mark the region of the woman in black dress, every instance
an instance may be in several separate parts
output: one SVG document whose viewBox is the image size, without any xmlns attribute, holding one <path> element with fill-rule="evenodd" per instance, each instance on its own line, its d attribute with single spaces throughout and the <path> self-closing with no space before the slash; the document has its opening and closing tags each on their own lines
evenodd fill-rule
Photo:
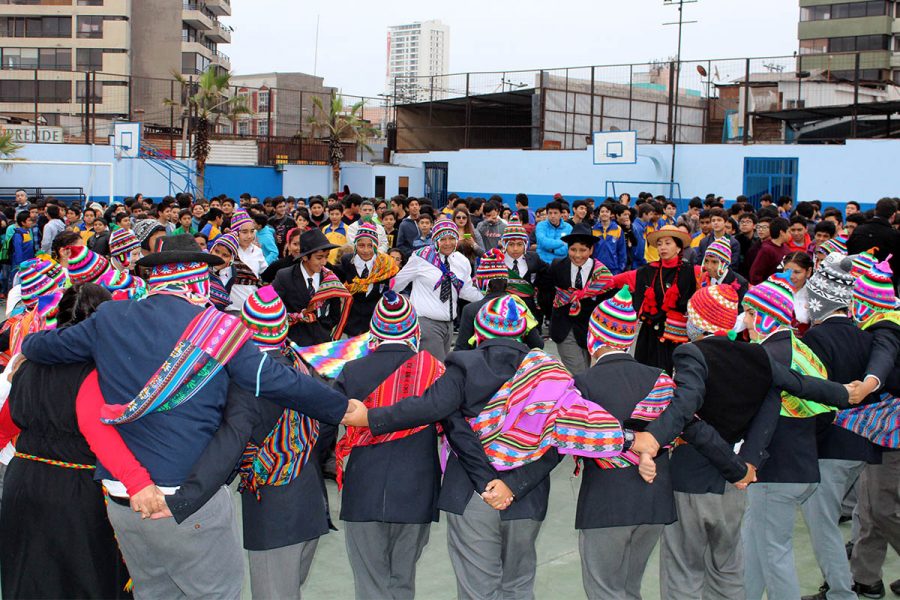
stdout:
<svg viewBox="0 0 900 600">
<path fill-rule="evenodd" d="M 0 511 L 0 580 L 3 598 L 116 598 L 131 597 L 124 589 L 129 577 L 106 515 L 102 487 L 93 478 L 96 459 L 79 430 L 76 414 L 76 399 L 81 383 L 93 369 L 92 364 L 46 366 L 24 361 L 15 373 L 9 401 L 0 415 L 0 437 L 4 446 L 17 429 L 21 431 L 16 442 L 16 457 L 8 466 Z M 85 284 L 68 289 L 60 303 L 59 326 L 86 319 L 102 301 L 111 299 L 110 293 L 97 285 Z"/>
</svg>

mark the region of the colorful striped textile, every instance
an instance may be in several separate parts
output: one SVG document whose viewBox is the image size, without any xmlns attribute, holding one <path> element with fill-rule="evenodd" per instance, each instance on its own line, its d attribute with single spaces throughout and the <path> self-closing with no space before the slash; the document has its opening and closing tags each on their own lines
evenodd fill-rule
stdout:
<svg viewBox="0 0 900 600">
<path fill-rule="evenodd" d="M 369 354 L 371 350 L 369 343 L 370 333 L 363 333 L 356 337 L 304 347 L 297 349 L 298 354 L 310 367 L 324 377 L 334 379 L 339 375 L 347 362 L 361 358 Z"/>
<path fill-rule="evenodd" d="M 900 328 L 900 311 L 895 310 L 893 311 L 877 313 L 873 315 L 860 324 L 860 329 L 867 330 L 873 327 L 886 326 L 890 327 L 892 326 Z"/>
<path fill-rule="evenodd" d="M 488 402 L 480 414 L 469 423 L 479 437 L 490 462 L 498 470 L 510 470 L 540 459 L 552 445 L 559 453 L 598 458 L 616 456 L 621 453 L 624 443 L 624 434 L 620 423 L 602 407 L 585 399 L 576 389 L 571 375 L 558 359 L 536 348 L 527 354 L 515 373 Z"/>
<path fill-rule="evenodd" d="M 822 379 L 827 379 L 827 371 L 821 361 L 812 351 L 809 347 L 804 344 L 792 333 L 792 352 L 791 369 L 805 375 Z M 836 410 L 832 407 L 796 397 L 786 392 L 782 392 L 781 416 L 800 418 L 806 418 Z"/>
<path fill-rule="evenodd" d="M 101 410 L 101 419 L 105 424 L 117 425 L 135 421 L 150 413 L 170 410 L 188 401 L 206 385 L 237 352 L 250 337 L 250 332 L 241 322 L 239 317 L 222 313 L 210 306 L 195 317 L 188 326 L 169 356 L 134 399 L 129 404 L 105 405 Z"/>
<path fill-rule="evenodd" d="M 864 437 L 877 445 L 887 448 L 896 449 L 900 448 L 900 399 L 887 393 L 883 393 L 879 402 L 855 407 L 838 411 L 835 419 L 834 424 Z"/>
<path fill-rule="evenodd" d="M 426 351 L 421 351 L 406 361 L 371 393 L 363 402 L 368 409 L 391 406 L 408 397 L 420 396 L 439 378 L 443 375 L 445 368 L 443 364 Z M 348 427 L 345 434 L 337 443 L 335 451 L 337 480 L 339 490 L 343 485 L 344 463 L 355 447 L 378 444 L 404 438 L 424 430 L 427 425 L 375 436 L 371 432 L 367 427 Z"/>
<path fill-rule="evenodd" d="M 399 268 L 395 260 L 390 255 L 378 253 L 375 257 L 373 267 L 369 276 L 363 279 L 355 276 L 352 281 L 344 284 L 350 294 L 354 294 L 367 291 L 368 286 L 388 280 L 395 276 L 398 272 Z"/>
<path fill-rule="evenodd" d="M 441 275 L 433 289 L 436 290 L 440 288 L 441 284 L 445 278 L 449 278 L 452 285 L 456 290 L 458 294 L 463 287 L 463 283 L 450 268 L 445 266 L 440 258 L 437 250 L 432 246 L 426 246 L 413 253 L 441 271 Z"/>
<path fill-rule="evenodd" d="M 510 269 L 507 287 L 507 292 L 523 299 L 532 298 L 533 300 L 536 291 L 532 284 L 518 275 L 516 271 Z"/>
<path fill-rule="evenodd" d="M 349 316 L 349 312 L 353 302 L 353 297 L 333 272 L 326 268 L 322 268 L 320 275 L 320 283 L 318 288 L 305 309 L 300 313 L 289 313 L 288 317 L 291 325 L 301 322 L 310 323 L 317 321 L 317 311 L 327 302 L 332 299 L 339 299 L 341 316 L 337 324 L 331 333 L 332 340 L 340 339 Z"/>
<path fill-rule="evenodd" d="M 318 439 L 319 431 L 319 422 L 294 410 L 285 410 L 272 430 L 259 445 L 249 442 L 245 448 L 238 469 L 241 480 L 238 488 L 240 492 L 254 493 L 259 501 L 261 497 L 260 488 L 264 486 L 280 486 L 285 485 L 296 479 L 307 462 Z M 286 344 L 281 349 L 282 354 L 291 360 L 294 367 L 305 374 L 310 374 L 292 345 Z"/>
<path fill-rule="evenodd" d="M 78 470 L 92 470 L 96 469 L 96 465 L 89 465 L 49 459 L 19 452 L 15 452 L 15 457 L 59 467 Z"/>
<path fill-rule="evenodd" d="M 673 399 L 676 386 L 671 377 L 663 371 L 658 377 L 653 387 L 647 396 L 635 405 L 631 415 L 631 419 L 648 422 L 654 421 L 666 409 Z M 631 467 L 639 464 L 640 455 L 629 449 L 617 456 L 609 458 L 595 459 L 596 465 L 603 469 Z"/>
<path fill-rule="evenodd" d="M 607 291 L 612 281 L 612 274 L 604 264 L 598 260 L 594 260 L 591 275 L 581 290 L 571 287 L 564 290 L 556 287 L 556 294 L 553 303 L 554 309 L 569 305 L 569 315 L 574 316 L 579 315 L 581 308 L 581 300 L 599 295 Z"/>
</svg>

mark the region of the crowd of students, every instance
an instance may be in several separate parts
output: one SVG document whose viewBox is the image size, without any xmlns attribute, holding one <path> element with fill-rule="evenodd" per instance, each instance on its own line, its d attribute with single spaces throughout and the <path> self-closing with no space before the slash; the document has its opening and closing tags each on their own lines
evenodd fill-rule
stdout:
<svg viewBox="0 0 900 600">
<path fill-rule="evenodd" d="M 680 216 L 675 202 L 646 194 L 570 203 L 559 195 L 533 212 L 525 194 L 515 196 L 515 211 L 502 200 L 452 197 L 442 209 L 421 198 L 368 199 L 346 191 L 328 198 L 193 198 L 185 193 L 156 202 L 138 195 L 117 205 L 77 207 L 17 194 L 6 239 L 7 319 L 0 330 L 1 462 L 7 463 L 0 510 L 0 584 L 4 597 L 120 597 L 130 575 L 135 598 L 240 597 L 245 570 L 229 484 L 237 478 L 252 594 L 260 598 L 299 597 L 320 539 L 332 527 L 324 479 L 336 478 L 348 558 L 357 598 L 413 598 L 417 564 L 440 512 L 446 514 L 449 552 L 460 598 L 532 598 L 536 566 L 535 542 L 548 508 L 550 472 L 571 454 L 581 478 L 575 523 L 585 591 L 589 598 L 639 598 L 647 561 L 659 543 L 662 598 L 800 598 L 792 553 L 795 512 L 803 511 L 824 583 L 814 598 L 884 597 L 882 566 L 888 545 L 900 551 L 900 320 L 897 297 L 900 213 L 897 199 L 883 198 L 864 214 L 851 202 L 845 211 L 764 196 L 756 209 L 740 197 L 727 208 L 720 197 L 694 198 Z M 846 547 L 838 524 L 845 516 L 854 520 L 852 547 Z"/>
</svg>

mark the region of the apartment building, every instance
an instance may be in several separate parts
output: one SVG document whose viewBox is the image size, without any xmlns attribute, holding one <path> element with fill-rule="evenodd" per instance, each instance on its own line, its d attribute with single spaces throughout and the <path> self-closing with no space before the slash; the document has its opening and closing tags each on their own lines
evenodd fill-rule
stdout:
<svg viewBox="0 0 900 600">
<path fill-rule="evenodd" d="M 387 41 L 387 70 L 386 91 L 388 95 L 396 95 L 407 101 L 424 101 L 443 98 L 445 85 L 437 81 L 433 86 L 431 78 L 447 74 L 449 67 L 449 27 L 437 19 L 389 27 Z"/>
<path fill-rule="evenodd" d="M 314 108 L 313 97 L 319 97 L 326 110 L 332 93 L 337 92 L 336 88 L 325 86 L 323 77 L 297 72 L 295 73 L 268 73 L 233 76 L 231 82 L 237 95 L 245 97 L 250 114 L 242 117 L 234 123 L 220 120 L 219 127 L 222 132 L 250 136 L 294 136 L 302 133 L 308 133 L 310 129 L 307 120 Z"/>
</svg>

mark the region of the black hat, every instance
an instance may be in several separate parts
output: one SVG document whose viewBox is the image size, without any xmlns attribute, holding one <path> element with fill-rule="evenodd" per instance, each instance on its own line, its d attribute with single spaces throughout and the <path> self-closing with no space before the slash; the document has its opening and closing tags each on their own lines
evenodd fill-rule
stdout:
<svg viewBox="0 0 900 600">
<path fill-rule="evenodd" d="M 561 238 L 562 241 L 568 245 L 575 243 L 580 243 L 592 248 L 600 238 L 593 235 L 591 228 L 581 223 L 579 223 L 574 225 L 571 233 Z"/>
<path fill-rule="evenodd" d="M 155 252 L 139 259 L 136 264 L 142 267 L 153 267 L 168 264 L 196 262 L 201 262 L 213 266 L 221 265 L 225 262 L 219 257 L 209 253 L 200 251 L 194 237 L 188 233 L 179 235 L 161 237 Z"/>
<path fill-rule="evenodd" d="M 321 230 L 317 228 L 313 228 L 301 234 L 300 239 L 300 251 L 298 258 L 311 254 L 318 251 L 334 249 L 340 247 L 332 244 Z"/>
</svg>

